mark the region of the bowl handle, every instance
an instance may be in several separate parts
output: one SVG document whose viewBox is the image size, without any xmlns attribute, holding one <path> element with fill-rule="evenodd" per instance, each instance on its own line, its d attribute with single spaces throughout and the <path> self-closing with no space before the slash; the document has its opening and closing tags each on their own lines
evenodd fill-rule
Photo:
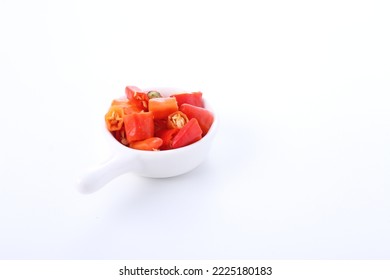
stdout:
<svg viewBox="0 0 390 280">
<path fill-rule="evenodd" d="M 105 162 L 89 170 L 84 176 L 79 179 L 78 188 L 81 193 L 87 194 L 92 193 L 100 189 L 112 180 L 117 177 L 121 175 L 134 169 L 134 165 L 135 161 L 131 158 L 127 157 L 126 158 L 117 156 L 114 156 Z"/>
</svg>

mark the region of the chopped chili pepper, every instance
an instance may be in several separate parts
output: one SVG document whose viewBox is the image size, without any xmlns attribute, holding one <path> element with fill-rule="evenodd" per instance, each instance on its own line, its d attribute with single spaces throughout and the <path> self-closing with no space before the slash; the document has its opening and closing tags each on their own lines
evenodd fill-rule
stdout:
<svg viewBox="0 0 390 280">
<path fill-rule="evenodd" d="M 121 129 L 123 124 L 123 120 L 124 114 L 123 108 L 119 106 L 111 106 L 105 116 L 106 125 L 109 131 L 116 131 Z"/>
<path fill-rule="evenodd" d="M 188 118 L 183 112 L 179 111 L 173 113 L 168 116 L 167 127 L 170 128 L 182 128 L 188 122 Z"/>
<path fill-rule="evenodd" d="M 155 119 L 164 119 L 168 117 L 171 113 L 178 111 L 178 107 L 176 99 L 171 97 L 166 97 L 168 98 L 154 98 L 149 100 L 149 111 L 153 113 Z"/>
<path fill-rule="evenodd" d="M 202 129 L 202 136 L 206 135 L 210 128 L 214 120 L 214 117 L 212 113 L 206 109 L 195 106 L 188 104 L 184 104 L 180 106 L 180 111 L 181 111 L 187 115 L 187 116 L 190 120 L 194 118 L 198 121 L 200 126 Z"/>
<path fill-rule="evenodd" d="M 182 128 L 180 130 L 174 137 L 172 140 L 172 145 L 171 143 L 172 148 L 178 148 L 186 146 L 195 142 L 201 139 L 202 137 L 202 130 L 198 123 L 197 119 L 193 118 Z"/>
<path fill-rule="evenodd" d="M 117 106 L 122 107 L 125 115 L 127 115 L 136 112 L 140 112 L 141 110 L 133 104 L 132 105 L 128 99 L 124 97 L 125 98 L 114 99 L 111 104 L 111 106 Z"/>
<path fill-rule="evenodd" d="M 155 134 L 158 137 L 162 139 L 163 143 L 160 148 L 161 150 L 165 150 L 172 149 L 172 141 L 174 137 L 179 131 L 181 129 L 175 128 L 171 128 L 173 129 L 167 129 L 156 131 Z"/>
<path fill-rule="evenodd" d="M 153 114 L 149 112 L 142 112 L 138 113 L 134 113 L 129 115 L 124 115 L 124 123 L 125 127 L 126 137 L 129 143 L 135 141 L 144 140 L 154 136 L 154 129 Z"/>
<path fill-rule="evenodd" d="M 140 150 L 155 151 L 159 149 L 163 143 L 163 140 L 160 138 L 156 137 L 152 137 L 144 140 L 131 142 L 129 146 L 131 148 Z"/>
<path fill-rule="evenodd" d="M 163 130 L 164 130 L 168 128 L 167 125 L 167 119 L 155 119 L 154 121 L 154 125 L 155 135 L 158 131 Z"/>
<path fill-rule="evenodd" d="M 147 94 L 137 87 L 133 86 L 126 86 L 125 91 L 126 95 L 130 103 L 141 111 L 148 111 L 148 104 L 149 98 Z"/>
<path fill-rule="evenodd" d="M 199 107 L 204 107 L 204 102 L 202 96 L 202 92 L 193 92 L 191 93 L 184 93 L 174 94 L 170 96 L 173 97 L 177 100 L 177 102 L 179 107 L 183 104 L 190 104 Z"/>
<path fill-rule="evenodd" d="M 129 144 L 129 143 L 126 137 L 126 134 L 124 124 L 121 129 L 113 132 L 113 134 L 117 141 L 118 141 L 122 144 L 126 146 L 130 145 Z"/>
<path fill-rule="evenodd" d="M 118 142 L 133 149 L 146 150 L 168 150 L 183 147 L 191 144 L 199 140 L 207 134 L 214 120 L 213 113 L 204 108 L 204 101 L 202 96 L 202 92 L 186 92 L 173 94 L 169 97 L 164 97 L 158 92 L 154 90 L 146 92 L 135 86 L 127 86 L 125 89 L 126 97 L 119 98 L 113 100 L 109 109 L 105 116 L 106 125 L 108 129 Z"/>
</svg>

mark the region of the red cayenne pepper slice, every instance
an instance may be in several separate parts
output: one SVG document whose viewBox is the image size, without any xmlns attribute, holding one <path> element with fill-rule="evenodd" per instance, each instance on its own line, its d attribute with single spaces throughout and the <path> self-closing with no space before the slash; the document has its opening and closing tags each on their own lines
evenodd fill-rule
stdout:
<svg viewBox="0 0 390 280">
<path fill-rule="evenodd" d="M 165 119 L 172 113 L 178 111 L 178 107 L 176 99 L 171 97 L 165 97 L 167 98 L 162 97 L 164 98 L 153 98 L 149 100 L 149 111 L 153 113 L 155 119 Z"/>
<path fill-rule="evenodd" d="M 204 102 L 202 96 L 202 92 L 193 92 L 191 93 L 183 93 L 175 94 L 171 95 L 171 97 L 175 97 L 177 101 L 179 107 L 183 104 L 190 104 L 194 106 L 201 107 L 203 108 L 204 106 Z"/>
<path fill-rule="evenodd" d="M 122 127 L 124 120 L 123 121 L 124 113 L 123 108 L 119 106 L 114 106 L 111 106 L 105 116 L 105 120 L 107 128 L 111 132 L 120 130 Z"/>
<path fill-rule="evenodd" d="M 180 106 L 180 111 L 181 111 L 186 114 L 189 119 L 195 118 L 197 119 L 202 130 L 202 136 L 205 136 L 209 130 L 214 121 L 214 117 L 212 113 L 206 109 L 195 106 L 188 104 L 184 104 Z"/>
<path fill-rule="evenodd" d="M 154 129 L 153 114 L 149 112 L 141 112 L 139 113 L 133 113 L 129 115 L 124 115 L 124 122 L 126 134 L 126 137 L 129 143 L 136 141 L 144 140 L 150 138 L 154 136 Z"/>
<path fill-rule="evenodd" d="M 143 92 L 142 90 L 135 86 L 128 86 L 125 88 L 125 92 L 130 104 L 134 106 L 140 110 L 138 111 L 148 111 L 148 104 L 149 98 L 146 92 Z"/>
<path fill-rule="evenodd" d="M 173 128 L 171 129 L 167 129 L 156 131 L 155 134 L 158 137 L 162 139 L 163 143 L 160 148 L 162 150 L 167 150 L 172 149 L 172 141 L 174 137 L 174 136 L 181 130 L 177 128 Z"/>
<path fill-rule="evenodd" d="M 182 128 L 180 130 L 174 137 L 172 140 L 172 148 L 178 148 L 186 146 L 195 142 L 201 139 L 202 137 L 202 130 L 198 123 L 197 119 L 193 118 Z"/>
<path fill-rule="evenodd" d="M 131 143 L 130 143 L 129 147 L 134 149 L 150 151 L 155 151 L 159 149 L 163 143 L 163 140 L 160 138 L 156 137 L 152 137 L 144 140 L 139 141 L 135 141 Z"/>
<path fill-rule="evenodd" d="M 187 122 L 188 124 L 188 117 L 182 112 L 180 110 L 169 115 L 167 121 L 167 127 L 170 128 L 180 128 L 184 127 Z"/>
</svg>

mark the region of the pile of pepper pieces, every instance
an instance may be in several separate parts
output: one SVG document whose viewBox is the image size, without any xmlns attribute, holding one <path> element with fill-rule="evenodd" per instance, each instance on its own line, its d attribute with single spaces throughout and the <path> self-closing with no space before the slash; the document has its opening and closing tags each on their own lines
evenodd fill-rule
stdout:
<svg viewBox="0 0 390 280">
<path fill-rule="evenodd" d="M 113 100 L 105 118 L 107 128 L 118 141 L 124 145 L 134 149 L 152 151 L 176 149 L 186 146 L 198 141 L 207 134 L 214 120 L 214 116 L 209 110 L 205 109 L 202 92 L 186 92 L 173 94 L 168 97 L 164 97 L 157 91 L 144 91 L 135 86 L 126 86 L 125 91 L 126 97 Z"/>
</svg>

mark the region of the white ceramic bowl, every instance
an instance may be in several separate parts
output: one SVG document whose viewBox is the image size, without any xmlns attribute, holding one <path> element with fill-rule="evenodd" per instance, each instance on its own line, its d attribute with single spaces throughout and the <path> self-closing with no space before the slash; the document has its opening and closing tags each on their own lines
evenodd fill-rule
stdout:
<svg viewBox="0 0 390 280">
<path fill-rule="evenodd" d="M 205 97 L 204 97 L 205 107 L 214 113 L 214 121 L 208 133 L 200 140 L 190 145 L 176 149 L 160 151 L 143 151 L 129 148 L 118 142 L 107 129 L 103 120 L 102 127 L 106 132 L 107 141 L 112 150 L 112 157 L 104 163 L 88 171 L 81 179 L 78 186 L 79 190 L 83 193 L 91 193 L 100 189 L 113 179 L 125 173 L 130 172 L 146 177 L 155 178 L 163 178 L 177 176 L 189 172 L 195 168 L 205 160 L 208 154 L 214 138 L 218 124 L 218 118 Z M 157 90 L 165 96 L 178 92 L 186 92 L 182 90 L 171 88 L 151 88 L 144 91 Z"/>
</svg>

